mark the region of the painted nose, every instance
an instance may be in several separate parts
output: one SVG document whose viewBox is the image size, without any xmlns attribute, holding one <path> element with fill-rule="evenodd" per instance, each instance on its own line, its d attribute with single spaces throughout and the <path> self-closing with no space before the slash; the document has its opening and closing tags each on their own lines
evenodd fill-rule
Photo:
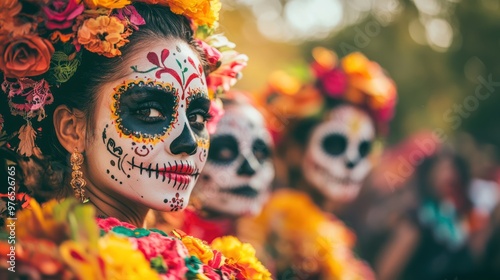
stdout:
<svg viewBox="0 0 500 280">
<path fill-rule="evenodd" d="M 237 171 L 237 175 L 244 176 L 253 176 L 256 172 L 255 167 L 251 165 L 251 164 L 247 158 L 245 157 L 243 162 L 242 164 Z"/>
<path fill-rule="evenodd" d="M 187 126 L 188 125 L 184 124 L 184 127 L 180 135 L 172 142 L 170 146 L 170 150 L 172 154 L 177 155 L 184 153 L 188 154 L 189 155 L 193 155 L 196 153 L 197 149 L 197 144 L 191 132 Z"/>
<path fill-rule="evenodd" d="M 356 166 L 358 161 L 347 160 L 346 162 L 346 166 L 348 169 L 352 169 Z"/>
</svg>

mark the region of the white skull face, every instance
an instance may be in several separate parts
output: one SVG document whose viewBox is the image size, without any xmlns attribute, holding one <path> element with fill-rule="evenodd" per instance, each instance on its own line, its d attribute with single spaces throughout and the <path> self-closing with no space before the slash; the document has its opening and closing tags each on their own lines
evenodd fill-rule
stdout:
<svg viewBox="0 0 500 280">
<path fill-rule="evenodd" d="M 139 52 L 131 60 L 127 68 L 132 70 L 123 79 L 109 82 L 102 87 L 96 109 L 95 139 L 85 149 L 86 164 L 88 171 L 86 175 L 93 185 L 111 196 L 122 198 L 134 203 L 139 203 L 153 209 L 163 211 L 176 211 L 184 208 L 187 204 L 191 192 L 208 155 L 209 136 L 205 126 L 210 104 L 204 74 L 198 57 L 187 44 L 176 40 L 171 40 Z"/>
<path fill-rule="evenodd" d="M 353 200 L 357 195 L 360 189 L 362 181 L 368 173 L 372 166 L 370 161 L 367 157 L 371 150 L 371 146 L 375 136 L 375 128 L 370 116 L 364 111 L 350 105 L 342 105 L 331 110 L 325 120 L 313 129 L 306 151 L 302 167 L 306 180 L 330 200 L 345 202 Z"/>
<path fill-rule="evenodd" d="M 204 207 L 225 214 L 233 215 L 258 214 L 269 196 L 271 184 L 274 177 L 274 169 L 271 157 L 272 138 L 265 126 L 263 117 L 257 110 L 249 105 L 230 105 L 225 107 L 225 113 L 217 125 L 217 129 L 211 137 L 211 142 L 208 160 L 195 191 L 202 200 Z"/>
</svg>

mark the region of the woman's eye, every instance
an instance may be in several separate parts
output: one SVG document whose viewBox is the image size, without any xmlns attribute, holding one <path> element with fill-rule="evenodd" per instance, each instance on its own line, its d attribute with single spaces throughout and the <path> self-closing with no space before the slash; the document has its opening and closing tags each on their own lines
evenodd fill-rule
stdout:
<svg viewBox="0 0 500 280">
<path fill-rule="evenodd" d="M 145 109 L 140 109 L 136 111 L 136 115 L 141 119 L 147 121 L 152 121 L 163 120 L 166 118 L 165 117 L 158 109 L 152 108 L 143 108 Z"/>
<path fill-rule="evenodd" d="M 189 116 L 188 119 L 191 125 L 192 126 L 197 129 L 202 130 L 204 127 L 207 120 L 207 119 L 203 114 L 197 113 Z"/>
</svg>

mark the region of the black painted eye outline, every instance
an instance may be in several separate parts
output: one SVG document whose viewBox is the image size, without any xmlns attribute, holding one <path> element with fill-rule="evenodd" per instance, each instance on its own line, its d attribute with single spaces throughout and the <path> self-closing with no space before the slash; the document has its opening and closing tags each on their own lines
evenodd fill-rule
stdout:
<svg viewBox="0 0 500 280">
<path fill-rule="evenodd" d="M 210 142 L 210 146 L 208 156 L 208 161 L 209 161 L 215 164 L 224 165 L 228 165 L 235 161 L 238 157 L 240 155 L 238 141 L 231 135 L 227 134 L 225 135 L 221 135 L 213 137 Z"/>
<path fill-rule="evenodd" d="M 197 110 L 192 113 L 188 115 L 188 120 L 190 124 L 191 127 L 196 129 L 200 131 L 204 129 L 206 125 L 206 124 L 210 118 L 211 117 L 209 113 L 203 110 Z"/>
<path fill-rule="evenodd" d="M 210 108 L 210 101 L 207 94 L 201 89 L 194 89 L 190 91 L 190 96 L 186 99 L 187 115 L 190 126 L 197 131 L 201 131 L 205 129 L 206 123 L 212 118 L 209 112 Z"/>
<path fill-rule="evenodd" d="M 370 140 L 364 140 L 359 143 L 358 151 L 361 159 L 365 157 L 369 154 L 370 154 L 372 147 L 372 141 Z"/>
<path fill-rule="evenodd" d="M 324 136 L 321 142 L 322 147 L 325 152 L 330 155 L 335 156 L 339 156 L 343 154 L 346 150 L 347 148 L 348 141 L 345 135 L 337 133 L 334 133 Z"/>
<path fill-rule="evenodd" d="M 112 118 L 114 119 L 117 130 L 122 132 L 125 135 L 138 142 L 147 142 L 151 141 L 155 143 L 168 136 L 178 118 L 179 98 L 175 88 L 169 83 L 148 79 L 138 79 L 130 81 L 125 81 L 121 84 L 115 87 L 113 97 L 114 102 L 112 108 Z M 169 94 L 173 97 L 173 105 L 171 119 L 167 127 L 166 125 L 161 133 L 151 134 L 139 131 L 133 131 L 125 127 L 122 123 L 122 119 L 120 113 L 120 101 L 121 95 L 125 93 L 128 90 L 137 87 L 145 87 L 163 91 Z M 140 109 L 153 109 L 158 110 L 161 114 L 163 106 L 157 102 L 154 101 L 148 105 L 149 102 L 139 105 L 138 109 L 132 110 L 132 115 L 141 121 L 151 124 L 162 121 L 159 117 L 141 117 L 137 114 Z M 166 118 L 166 114 L 162 113 L 164 118 L 163 122 Z"/>
<path fill-rule="evenodd" d="M 257 138 L 259 139 L 254 140 L 253 144 L 252 145 L 252 151 L 256 159 L 261 163 L 270 158 L 272 153 L 270 148 L 263 139 Z"/>
</svg>

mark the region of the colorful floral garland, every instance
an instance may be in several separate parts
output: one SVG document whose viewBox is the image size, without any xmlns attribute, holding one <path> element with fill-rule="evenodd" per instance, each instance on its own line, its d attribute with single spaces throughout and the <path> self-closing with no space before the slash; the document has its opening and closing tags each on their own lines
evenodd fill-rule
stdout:
<svg viewBox="0 0 500 280">
<path fill-rule="evenodd" d="M 375 279 L 374 274 L 368 265 L 355 256 L 353 250 L 355 242 L 355 235 L 342 222 L 320 210 L 305 193 L 291 190 L 281 190 L 275 192 L 259 216 L 245 220 L 243 225 L 252 229 L 242 232 L 238 236 L 243 240 L 248 241 L 257 248 L 263 248 L 267 252 L 259 252 L 261 259 L 267 259 L 266 266 L 274 267 L 276 276 L 291 279 L 345 279 L 368 280 Z"/>
<path fill-rule="evenodd" d="M 108 57 L 121 56 L 121 48 L 129 42 L 128 37 L 146 23 L 144 19 L 131 4 L 135 2 L 168 6 L 173 13 L 182 15 L 191 20 L 199 44 L 203 48 L 211 66 L 212 76 L 207 76 L 207 82 L 212 98 L 219 92 L 234 84 L 240 72 L 246 65 L 248 58 L 234 51 L 234 45 L 221 35 L 214 35 L 221 7 L 219 0 L 190 0 L 186 1 L 176 0 L 5 0 L 0 2 L 0 75 L 5 79 L 1 84 L 2 91 L 6 93 L 12 115 L 24 118 L 27 122 L 16 132 L 12 133 L 10 137 L 18 135 L 20 142 L 18 151 L 21 155 L 30 156 L 37 152 L 35 141 L 37 132 L 31 124 L 34 117 L 40 122 L 45 116 L 45 106 L 51 104 L 54 99 L 50 89 L 67 81 L 73 76 L 80 64 L 81 49 Z M 215 106 L 212 111 L 215 117 L 220 116 L 221 107 Z M 209 124 L 210 130 L 215 125 Z"/>
<path fill-rule="evenodd" d="M 328 108 L 328 100 L 334 100 L 349 103 L 362 108 L 369 112 L 374 120 L 379 134 L 386 135 L 388 123 L 392 119 L 397 99 L 397 92 L 395 83 L 386 74 L 379 64 L 370 60 L 360 53 L 356 52 L 349 54 L 340 60 L 334 52 L 317 46 L 312 52 L 313 60 L 309 66 L 294 70 L 301 75 L 290 75 L 284 71 L 277 71 L 271 75 L 267 87 L 261 92 L 257 94 L 259 102 L 267 111 L 266 116 L 276 137 L 280 136 L 288 120 L 313 117 L 322 117 Z"/>
<path fill-rule="evenodd" d="M 255 252 L 249 244 L 244 244 L 232 236 L 213 240 L 212 247 L 200 240 L 175 231 L 167 234 L 159 230 L 139 228 L 127 223 L 121 222 L 115 218 L 95 219 L 93 206 L 83 205 L 71 198 L 61 202 L 53 201 L 46 203 L 43 208 L 34 200 L 30 201 L 31 209 L 26 209 L 18 213 L 16 233 L 16 267 L 17 273 L 28 270 L 43 277 L 55 277 L 59 279 L 173 279 L 271 279 L 270 274 L 255 257 Z M 5 266 L 11 246 L 6 239 L 0 241 L 0 269 Z M 0 232 L 6 237 L 8 232 Z"/>
</svg>

